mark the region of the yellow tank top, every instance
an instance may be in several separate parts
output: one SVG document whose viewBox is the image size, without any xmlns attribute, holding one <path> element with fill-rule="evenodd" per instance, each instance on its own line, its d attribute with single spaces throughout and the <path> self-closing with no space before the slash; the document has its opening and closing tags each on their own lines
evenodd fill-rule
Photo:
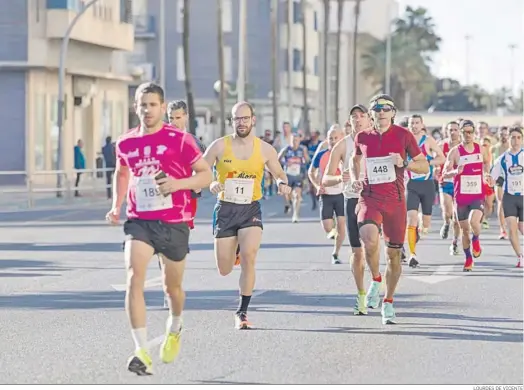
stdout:
<svg viewBox="0 0 524 390">
<path fill-rule="evenodd" d="M 215 170 L 217 181 L 224 185 L 225 190 L 218 194 L 218 199 L 228 201 L 235 190 L 237 200 L 233 203 L 242 203 L 241 199 L 244 194 L 249 194 L 252 190 L 251 202 L 259 201 L 262 197 L 264 172 L 265 163 L 261 148 L 261 142 L 259 138 L 254 138 L 253 151 L 249 159 L 243 160 L 236 158 L 233 152 L 232 145 L 232 136 L 226 136 L 224 139 L 224 151 L 222 156 L 215 164 Z M 230 179 L 229 183 L 225 182 Z"/>
</svg>

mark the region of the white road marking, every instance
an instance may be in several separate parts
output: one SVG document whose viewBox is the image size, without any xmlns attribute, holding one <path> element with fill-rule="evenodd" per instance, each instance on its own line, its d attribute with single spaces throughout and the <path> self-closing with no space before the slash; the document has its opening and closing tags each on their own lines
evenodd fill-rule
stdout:
<svg viewBox="0 0 524 390">
<path fill-rule="evenodd" d="M 435 272 L 430 275 L 410 275 L 406 276 L 407 278 L 425 283 L 431 284 L 435 284 L 450 280 L 451 280 L 463 277 L 465 275 L 450 274 L 453 272 L 458 272 L 460 271 L 459 267 L 450 265 L 438 266 Z"/>
</svg>

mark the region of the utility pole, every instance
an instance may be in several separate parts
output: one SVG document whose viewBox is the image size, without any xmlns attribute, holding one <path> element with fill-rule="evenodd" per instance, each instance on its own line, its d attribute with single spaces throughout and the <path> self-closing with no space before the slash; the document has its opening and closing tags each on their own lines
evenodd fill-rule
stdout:
<svg viewBox="0 0 524 390">
<path fill-rule="evenodd" d="M 518 46 L 515 44 L 511 44 L 507 47 L 509 47 L 510 53 L 510 88 L 511 96 L 515 95 L 514 94 L 515 84 L 515 61 L 514 54 L 515 50 Z"/>
<path fill-rule="evenodd" d="M 80 19 L 91 6 L 95 4 L 98 0 L 91 0 L 78 12 L 69 25 L 62 40 L 60 51 L 59 64 L 59 72 L 58 76 L 59 80 L 58 90 L 57 113 L 57 132 L 58 139 L 57 141 L 56 170 L 59 171 L 62 165 L 62 140 L 64 116 L 64 109 L 65 103 L 64 98 L 65 70 L 66 72 L 65 66 L 70 38 L 73 29 Z M 57 176 L 57 198 L 62 196 L 61 190 L 62 184 L 62 174 L 58 171 Z"/>
<path fill-rule="evenodd" d="M 270 9 L 271 17 L 271 69 L 272 87 L 272 91 L 273 131 L 276 131 L 278 128 L 278 108 L 277 99 L 279 95 L 278 79 L 277 60 L 278 47 L 280 42 L 278 38 L 278 8 L 279 0 L 271 0 L 271 11 Z"/>
<path fill-rule="evenodd" d="M 307 21 L 306 16 L 307 0 L 301 0 L 301 13 L 302 33 L 303 55 L 303 69 L 302 73 L 303 85 L 303 117 L 304 131 L 306 135 L 310 134 L 309 114 L 308 103 L 307 72 L 308 74 L 307 59 Z"/>
<path fill-rule="evenodd" d="M 166 88 L 166 45 L 165 41 L 166 33 L 166 22 L 165 24 L 166 7 L 165 0 L 160 0 L 159 28 L 158 30 L 159 38 L 158 42 L 159 58 L 159 83 L 167 97 Z"/>
<path fill-rule="evenodd" d="M 388 26 L 389 26 L 386 41 L 386 53 L 385 76 L 385 92 L 387 95 L 391 95 L 391 75 L 392 55 L 391 51 L 392 41 L 392 33 L 393 35 L 392 26 L 392 22 L 390 19 Z M 391 4 L 388 4 L 388 17 L 391 18 L 392 12 L 391 8 Z"/>
<path fill-rule="evenodd" d="M 470 86 L 470 42 L 472 38 L 470 35 L 466 35 L 465 38 L 465 42 L 466 46 L 465 51 L 466 51 L 465 60 L 465 80 L 466 86 Z"/>
<path fill-rule="evenodd" d="M 223 42 L 223 29 L 222 22 L 223 4 L 223 0 L 217 0 L 217 25 L 218 47 L 218 60 L 220 87 L 219 92 L 220 120 L 221 135 L 222 137 L 226 135 L 225 117 L 225 76 Z"/>
<path fill-rule="evenodd" d="M 238 94 L 238 101 L 245 101 L 246 99 L 245 93 L 246 81 L 246 61 L 247 27 L 247 0 L 239 0 L 239 35 L 238 39 L 239 41 L 238 64 L 238 73 L 236 89 Z"/>
<path fill-rule="evenodd" d="M 287 87 L 288 91 L 287 90 L 288 100 L 287 98 L 289 117 L 288 119 L 292 126 L 293 125 L 294 119 L 294 92 L 293 75 L 294 71 L 293 66 L 293 47 L 294 49 L 293 40 L 293 28 L 294 24 L 293 17 L 293 0 L 288 0 L 287 5 L 287 61 L 288 65 L 287 74 L 287 79 L 288 83 Z M 276 131 L 277 127 L 273 130 Z"/>
</svg>

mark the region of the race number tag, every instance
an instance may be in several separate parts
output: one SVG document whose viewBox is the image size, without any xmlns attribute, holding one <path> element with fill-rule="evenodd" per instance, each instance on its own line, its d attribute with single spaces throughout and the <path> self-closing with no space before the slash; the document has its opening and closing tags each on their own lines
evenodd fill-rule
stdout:
<svg viewBox="0 0 524 390">
<path fill-rule="evenodd" d="M 157 187 L 156 182 L 153 176 L 136 177 L 136 206 L 138 212 L 145 212 L 163 210 L 168 209 L 173 207 L 172 197 L 169 195 L 165 197 L 160 192 Z"/>
<path fill-rule="evenodd" d="M 460 193 L 465 194 L 474 195 L 482 193 L 482 177 L 479 175 L 462 175 L 460 178 Z"/>
<path fill-rule="evenodd" d="M 234 178 L 230 178 L 225 181 L 224 197 L 224 201 L 239 204 L 248 204 L 252 202 L 254 186 L 254 179 Z"/>
<path fill-rule="evenodd" d="M 524 176 L 522 175 L 508 175 L 508 192 L 511 194 L 521 193 L 524 192 L 524 187 L 523 189 L 524 180 L 523 182 Z"/>
<path fill-rule="evenodd" d="M 394 166 L 393 161 L 391 156 L 386 156 L 384 157 L 366 158 L 366 164 L 368 180 L 369 184 L 378 184 L 394 182 L 396 179 L 396 172 Z"/>
<path fill-rule="evenodd" d="M 292 163 L 294 164 L 290 164 L 287 166 L 286 173 L 291 176 L 300 176 L 301 172 L 301 164 Z"/>
</svg>

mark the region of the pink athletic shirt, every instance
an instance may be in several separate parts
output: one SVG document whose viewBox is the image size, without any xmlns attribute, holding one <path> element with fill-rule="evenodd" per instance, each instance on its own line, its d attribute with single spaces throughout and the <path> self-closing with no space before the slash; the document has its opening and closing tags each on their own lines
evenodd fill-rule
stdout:
<svg viewBox="0 0 524 390">
<path fill-rule="evenodd" d="M 116 155 L 120 165 L 129 167 L 130 173 L 130 178 L 127 196 L 127 215 L 129 219 L 157 220 L 167 223 L 179 223 L 191 221 L 192 217 L 191 197 L 190 190 L 180 190 L 165 197 L 157 190 L 154 177 L 159 171 L 163 171 L 168 176 L 177 179 L 187 178 L 193 175 L 192 165 L 203 156 L 191 135 L 166 123 L 163 128 L 157 132 L 150 134 L 140 134 L 140 127 L 135 128 L 120 137 L 116 144 Z"/>
<path fill-rule="evenodd" d="M 483 201 L 485 197 L 483 182 L 483 158 L 480 146 L 478 143 L 474 143 L 474 148 L 471 153 L 467 152 L 461 143 L 458 147 L 458 151 L 460 156 L 458 165 L 464 166 L 462 173 L 454 177 L 454 197 L 457 205 L 468 205 L 478 200 Z"/>
</svg>

